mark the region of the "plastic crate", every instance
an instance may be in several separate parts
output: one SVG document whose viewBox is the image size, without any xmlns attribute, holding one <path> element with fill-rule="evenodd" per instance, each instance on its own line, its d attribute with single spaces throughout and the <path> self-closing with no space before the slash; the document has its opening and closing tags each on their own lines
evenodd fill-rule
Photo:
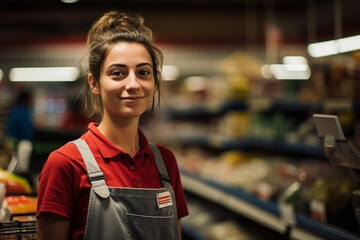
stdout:
<svg viewBox="0 0 360 240">
<path fill-rule="evenodd" d="M 6 222 L 0 223 L 0 240 L 15 240 L 32 239 L 36 239 L 36 221 L 20 221 L 16 220 L 18 221 Z"/>
</svg>

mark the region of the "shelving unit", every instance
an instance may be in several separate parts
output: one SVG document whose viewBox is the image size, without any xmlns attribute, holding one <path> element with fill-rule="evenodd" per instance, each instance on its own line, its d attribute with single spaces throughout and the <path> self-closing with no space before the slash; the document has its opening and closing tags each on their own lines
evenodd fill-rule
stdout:
<svg viewBox="0 0 360 240">
<path fill-rule="evenodd" d="M 324 150 L 323 146 L 317 145 L 310 145 L 299 143 L 293 143 L 282 141 L 277 140 L 254 137 L 249 137 L 238 139 L 233 139 L 224 137 L 217 135 L 195 135 L 195 134 L 191 136 L 187 134 L 182 135 L 178 133 L 174 137 L 173 141 L 180 143 L 215 148 L 223 150 L 232 150 L 236 149 L 241 150 L 246 150 L 256 148 L 269 149 L 296 154 L 306 155 L 308 156 L 324 158 L 325 156 Z"/>
<path fill-rule="evenodd" d="M 360 239 L 360 236 L 348 232 L 333 226 L 316 221 L 300 214 L 296 214 L 296 225 L 289 225 L 288 221 L 283 217 L 278 204 L 271 202 L 265 202 L 250 194 L 240 189 L 235 188 L 223 185 L 219 183 L 197 177 L 181 170 L 182 182 L 185 191 L 188 191 L 200 197 L 218 204 L 252 220 L 277 232 L 284 234 L 288 232 L 290 239 L 323 240 L 336 240 L 340 239 L 349 240 L 353 240 Z"/>
<path fill-rule="evenodd" d="M 168 109 L 168 115 L 178 119 L 178 117 L 185 118 L 193 118 L 197 116 L 207 116 L 223 114 L 228 111 L 265 110 L 271 111 L 272 110 L 276 110 L 304 112 L 322 112 L 325 110 L 360 110 L 360 101 L 346 98 L 334 99 L 326 99 L 320 103 L 311 103 L 301 102 L 294 100 L 269 99 L 265 98 L 263 99 L 254 99 L 247 101 L 233 101 L 202 103 L 184 107 L 172 107 Z"/>
</svg>

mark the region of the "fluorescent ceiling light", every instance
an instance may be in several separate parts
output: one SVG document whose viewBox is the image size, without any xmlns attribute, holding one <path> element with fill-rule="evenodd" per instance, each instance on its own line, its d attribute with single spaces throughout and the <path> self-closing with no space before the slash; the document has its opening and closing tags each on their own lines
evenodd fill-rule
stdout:
<svg viewBox="0 0 360 240">
<path fill-rule="evenodd" d="M 266 65 L 262 66 L 261 71 L 263 77 L 268 79 L 272 77 L 272 76 L 279 80 L 305 80 L 309 79 L 311 75 L 311 71 L 309 66 L 308 66 L 306 58 L 302 56 L 287 56 L 283 58 L 283 63 L 285 64 L 276 64 Z"/>
<path fill-rule="evenodd" d="M 27 67 L 29 68 L 14 68 L 10 70 L 9 77 L 10 81 L 19 82 L 60 82 L 73 81 L 77 80 L 80 75 L 79 69 L 75 67 L 41 67 L 33 68 Z"/>
<path fill-rule="evenodd" d="M 302 64 L 306 64 L 308 63 L 305 57 L 301 56 L 285 56 L 283 59 L 283 63 L 286 64 L 297 65 Z"/>
<path fill-rule="evenodd" d="M 309 66 L 304 64 L 271 64 L 269 68 L 274 77 L 279 80 L 306 80 L 310 78 L 311 74 L 311 72 Z"/>
<path fill-rule="evenodd" d="M 270 79 L 272 78 L 272 74 L 270 70 L 270 65 L 266 64 L 265 66 L 264 64 L 261 68 L 261 73 L 264 78 Z"/>
<path fill-rule="evenodd" d="M 179 77 L 180 73 L 179 68 L 175 66 L 171 65 L 163 65 L 162 71 L 164 78 L 164 80 L 169 81 L 173 81 L 177 79 Z"/>
<path fill-rule="evenodd" d="M 359 50 L 360 48 L 360 35 L 356 35 L 358 36 L 346 37 L 348 38 L 343 38 L 336 40 L 327 41 L 323 42 L 309 44 L 308 46 L 308 50 L 309 54 L 313 57 L 321 57 L 333 55 L 340 53 L 350 52 L 352 51 Z"/>
<path fill-rule="evenodd" d="M 201 76 L 189 76 L 191 77 L 187 77 L 184 81 L 185 81 L 185 85 L 188 90 L 193 91 L 201 91 L 205 89 L 207 85 L 206 82 L 206 78 Z"/>
<path fill-rule="evenodd" d="M 2 81 L 3 77 L 3 72 L 0 68 L 0 81 Z"/>
<path fill-rule="evenodd" d="M 75 3 L 79 1 L 80 0 L 61 0 L 61 2 L 66 3 Z"/>
</svg>

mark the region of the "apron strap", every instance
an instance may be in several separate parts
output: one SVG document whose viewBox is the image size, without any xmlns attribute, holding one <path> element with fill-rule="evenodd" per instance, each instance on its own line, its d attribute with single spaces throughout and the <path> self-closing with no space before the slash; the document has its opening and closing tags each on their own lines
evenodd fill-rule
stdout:
<svg viewBox="0 0 360 240">
<path fill-rule="evenodd" d="M 163 187 L 172 188 L 173 188 L 172 184 L 171 179 L 168 175 L 168 174 L 162 155 L 159 149 L 155 143 L 149 142 L 149 145 L 151 149 L 155 155 L 155 162 L 159 172 L 159 174 Z M 174 212 L 173 210 L 174 218 L 174 219 L 178 220 L 177 213 L 177 206 L 175 196 L 173 189 L 171 191 L 174 197 L 173 206 Z M 174 229 L 175 227 L 175 232 L 178 232 L 177 222 L 173 223 L 175 224 Z"/>
<path fill-rule="evenodd" d="M 78 139 L 73 141 L 72 141 L 77 147 L 84 160 L 88 173 L 88 177 L 91 184 L 94 190 L 100 197 L 105 198 L 109 197 L 109 190 L 106 184 L 103 172 L 100 169 L 87 143 L 82 139 Z"/>
<path fill-rule="evenodd" d="M 159 149 L 156 145 L 155 143 L 149 142 L 149 145 L 151 149 L 155 155 L 155 162 L 159 172 L 159 174 L 161 181 L 165 181 L 171 184 L 171 179 L 168 175 L 166 167 L 162 157 L 162 155 Z"/>
</svg>

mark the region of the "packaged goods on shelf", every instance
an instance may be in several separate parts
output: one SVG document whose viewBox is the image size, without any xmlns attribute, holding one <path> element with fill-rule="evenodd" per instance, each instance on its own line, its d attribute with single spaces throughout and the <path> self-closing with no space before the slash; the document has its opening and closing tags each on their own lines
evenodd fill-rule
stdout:
<svg viewBox="0 0 360 240">
<path fill-rule="evenodd" d="M 241 111 L 228 111 L 224 116 L 222 120 L 219 125 L 220 132 L 225 136 L 235 139 L 240 138 L 246 136 L 247 131 L 247 127 L 251 118 L 251 114 Z"/>
</svg>

